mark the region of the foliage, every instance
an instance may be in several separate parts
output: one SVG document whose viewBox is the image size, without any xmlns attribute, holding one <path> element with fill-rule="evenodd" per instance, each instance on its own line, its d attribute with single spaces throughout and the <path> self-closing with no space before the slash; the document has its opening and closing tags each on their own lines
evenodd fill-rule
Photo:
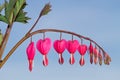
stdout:
<svg viewBox="0 0 120 80">
<path fill-rule="evenodd" d="M 23 11 L 25 10 L 22 10 L 26 7 L 27 3 L 26 5 L 26 0 L 9 0 L 9 2 L 5 0 L 5 1 L 4 5 L 1 5 L 0 10 L 4 10 L 3 9 L 5 10 L 5 14 L 3 15 L 4 14 L 0 14 L 0 21 L 2 21 L 8 24 L 13 24 L 11 23 L 15 22 L 27 23 L 27 20 L 31 19 L 25 15 L 28 13 Z"/>
<path fill-rule="evenodd" d="M 0 5 L 0 13 L 2 11 L 5 6 L 5 2 L 4 4 Z"/>
</svg>

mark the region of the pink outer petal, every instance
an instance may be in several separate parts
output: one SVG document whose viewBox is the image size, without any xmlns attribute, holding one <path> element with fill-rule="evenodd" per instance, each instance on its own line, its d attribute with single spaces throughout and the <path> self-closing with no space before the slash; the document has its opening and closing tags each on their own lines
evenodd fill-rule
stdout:
<svg viewBox="0 0 120 80">
<path fill-rule="evenodd" d="M 54 49 L 55 49 L 57 53 L 61 54 L 65 51 L 66 47 L 66 43 L 67 45 L 66 40 L 62 39 L 63 40 L 57 40 L 55 41 L 53 47 L 54 45 Z"/>
<path fill-rule="evenodd" d="M 28 59 L 29 60 L 33 60 L 35 55 L 36 50 L 35 52 L 34 42 L 31 42 L 28 46 L 26 50 L 27 55 Z"/>
<path fill-rule="evenodd" d="M 102 54 L 100 53 L 98 53 L 99 58 L 102 58 Z"/>
<path fill-rule="evenodd" d="M 92 54 L 93 54 L 93 46 L 91 42 L 89 48 L 89 53 Z"/>
<path fill-rule="evenodd" d="M 87 50 L 87 46 L 84 44 L 80 45 L 79 44 L 78 50 L 80 54 L 81 55 L 85 55 L 85 54 Z"/>
<path fill-rule="evenodd" d="M 49 38 L 45 38 L 43 41 L 42 39 L 38 40 L 38 41 L 36 46 L 38 50 L 42 55 L 46 55 L 49 51 L 51 47 L 51 39 Z"/>
<path fill-rule="evenodd" d="M 93 49 L 94 57 L 94 63 L 97 64 L 98 62 L 99 53 L 96 47 Z"/>
<path fill-rule="evenodd" d="M 95 56 L 98 56 L 98 52 L 99 53 L 96 47 L 95 49 L 94 47 L 93 52 Z"/>
<path fill-rule="evenodd" d="M 76 51 L 79 45 L 79 42 L 76 40 L 71 41 L 73 40 L 69 40 L 67 43 L 67 49 L 70 54 L 74 54 Z"/>
</svg>

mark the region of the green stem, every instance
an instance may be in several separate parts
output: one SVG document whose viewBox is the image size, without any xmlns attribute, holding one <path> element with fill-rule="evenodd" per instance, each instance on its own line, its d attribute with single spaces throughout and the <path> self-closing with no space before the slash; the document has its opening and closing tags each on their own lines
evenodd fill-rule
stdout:
<svg viewBox="0 0 120 80">
<path fill-rule="evenodd" d="M 30 29 L 26 34 L 26 35 L 30 34 L 30 33 L 34 28 L 40 19 L 41 17 L 41 11 L 39 16 L 33 25 Z"/>
<path fill-rule="evenodd" d="M 3 39 L 3 40 L 0 47 L 0 59 L 2 59 L 2 56 L 4 52 L 5 48 L 9 38 L 12 27 L 13 23 L 10 25 L 8 25 L 4 36 Z"/>
</svg>

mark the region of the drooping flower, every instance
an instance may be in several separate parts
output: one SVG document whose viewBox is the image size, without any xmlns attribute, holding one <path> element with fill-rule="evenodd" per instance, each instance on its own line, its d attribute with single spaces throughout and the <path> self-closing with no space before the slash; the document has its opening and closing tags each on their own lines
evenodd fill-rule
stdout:
<svg viewBox="0 0 120 80">
<path fill-rule="evenodd" d="M 66 47 L 66 40 L 64 39 L 60 40 L 55 40 L 54 44 L 54 48 L 58 54 L 61 54 L 65 51 Z"/>
<path fill-rule="evenodd" d="M 94 56 L 94 63 L 97 64 L 98 62 L 98 53 L 99 53 L 97 49 L 97 48 L 96 46 L 93 50 Z"/>
<path fill-rule="evenodd" d="M 111 57 L 106 53 L 104 53 L 104 64 L 109 65 L 111 61 Z"/>
<path fill-rule="evenodd" d="M 77 50 L 78 46 L 79 46 L 79 42 L 76 40 L 69 40 L 67 43 L 67 49 L 70 54 L 71 55 L 69 60 L 70 64 L 74 64 L 75 62 L 74 55 Z"/>
<path fill-rule="evenodd" d="M 28 46 L 26 50 L 27 58 L 28 56 L 29 66 L 29 70 L 32 71 L 33 66 L 33 62 L 35 54 L 35 51 L 34 42 L 31 42 Z"/>
<path fill-rule="evenodd" d="M 100 52 L 99 52 L 98 56 L 99 60 L 99 65 L 102 65 L 102 56 Z"/>
<path fill-rule="evenodd" d="M 46 66 L 48 65 L 48 60 L 47 55 L 50 50 L 51 46 L 51 39 L 49 38 L 44 38 L 46 39 L 41 40 L 43 39 L 38 40 L 37 45 L 36 46 L 38 50 L 43 56 L 43 65 Z"/>
<path fill-rule="evenodd" d="M 49 54 L 48 53 L 51 47 L 51 39 L 49 38 L 45 38 L 43 41 L 42 39 L 38 40 L 37 45 L 36 45 L 39 52 L 43 55 Z"/>
<path fill-rule="evenodd" d="M 93 46 L 91 42 L 90 43 L 89 49 L 90 61 L 91 65 L 93 62 Z"/>
<path fill-rule="evenodd" d="M 78 51 L 81 56 L 81 58 L 79 62 L 82 67 L 85 63 L 84 56 L 87 50 L 87 46 L 85 44 L 81 44 L 80 46 L 79 44 Z"/>
<path fill-rule="evenodd" d="M 67 44 L 65 39 L 61 39 L 63 40 L 55 40 L 54 44 L 53 45 L 55 50 L 59 55 L 59 61 L 58 59 L 59 64 L 63 64 L 64 62 L 64 57 L 63 59 L 62 55 L 66 48 L 66 44 Z"/>
<path fill-rule="evenodd" d="M 81 44 L 80 46 L 79 44 L 78 50 L 81 56 L 84 56 L 87 50 L 87 46 L 85 44 Z"/>
</svg>

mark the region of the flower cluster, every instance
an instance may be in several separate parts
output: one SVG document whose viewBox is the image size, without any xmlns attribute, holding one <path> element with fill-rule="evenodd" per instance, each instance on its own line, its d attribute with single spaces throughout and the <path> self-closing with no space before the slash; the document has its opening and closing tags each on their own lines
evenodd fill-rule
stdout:
<svg viewBox="0 0 120 80">
<path fill-rule="evenodd" d="M 55 50 L 58 54 L 59 55 L 59 59 L 58 60 L 59 64 L 63 64 L 64 63 L 64 59 L 62 55 L 66 49 L 70 54 L 70 57 L 69 62 L 72 66 L 75 62 L 75 60 L 74 55 L 76 51 L 78 51 L 81 57 L 79 61 L 79 63 L 82 67 L 85 63 L 85 61 L 84 57 L 87 51 L 89 53 L 90 59 L 90 61 L 91 65 L 94 61 L 94 65 L 95 64 L 99 63 L 99 66 L 100 64 L 101 66 L 104 59 L 104 63 L 108 65 L 109 65 L 109 64 L 111 60 L 111 59 L 108 54 L 102 51 L 97 45 L 93 46 L 93 44 L 90 40 L 90 43 L 87 47 L 87 45 L 82 43 L 82 41 L 80 44 L 78 40 L 72 40 L 74 39 L 66 41 L 65 39 L 59 39 L 61 40 L 56 40 L 53 42 L 53 46 Z M 52 46 L 52 42 L 50 38 L 43 38 L 45 39 L 41 39 L 37 41 L 36 46 L 37 50 L 43 55 L 43 65 L 46 66 L 48 65 L 48 59 L 47 55 L 49 52 Z M 32 71 L 33 66 L 33 62 L 36 51 L 35 53 L 35 47 L 34 42 L 31 41 L 31 42 L 28 46 L 26 50 L 27 55 L 29 63 L 29 70 Z"/>
</svg>

